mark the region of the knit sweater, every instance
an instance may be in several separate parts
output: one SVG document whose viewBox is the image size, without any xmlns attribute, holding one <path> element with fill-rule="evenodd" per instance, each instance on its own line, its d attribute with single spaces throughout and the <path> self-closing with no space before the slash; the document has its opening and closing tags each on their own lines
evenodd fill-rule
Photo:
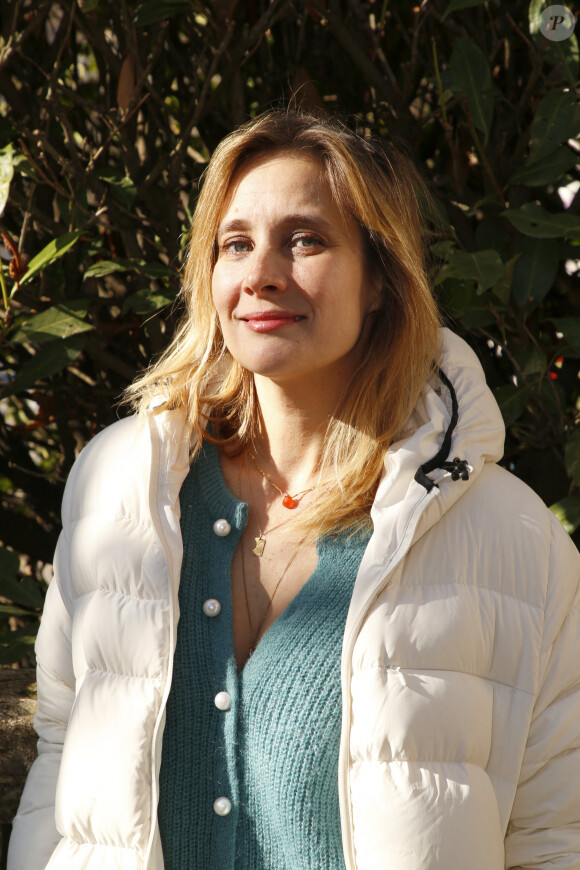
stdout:
<svg viewBox="0 0 580 870">
<path fill-rule="evenodd" d="M 248 506 L 234 497 L 224 482 L 217 450 L 207 444 L 188 474 L 180 494 L 184 554 L 179 595 L 180 611 L 172 688 L 168 703 L 160 779 L 159 821 L 166 870 L 343 870 L 337 783 L 337 772 L 341 714 L 340 656 L 344 626 L 354 580 L 368 539 L 367 535 L 327 537 L 318 542 L 318 565 L 302 589 L 262 639 L 239 675 L 234 652 L 230 564 L 248 518 Z M 226 534 L 216 534 L 213 523 L 225 518 L 232 529 Z M 219 614 L 205 604 L 211 598 L 219 603 Z"/>
</svg>

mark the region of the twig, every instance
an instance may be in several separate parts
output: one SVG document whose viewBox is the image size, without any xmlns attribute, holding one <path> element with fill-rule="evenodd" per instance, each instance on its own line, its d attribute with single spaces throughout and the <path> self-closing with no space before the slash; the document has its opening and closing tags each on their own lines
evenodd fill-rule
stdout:
<svg viewBox="0 0 580 870">
<path fill-rule="evenodd" d="M 2 262 L 0 257 L 0 283 L 1 287 L 4 306 L 6 312 L 8 312 L 10 301 L 7 294 L 6 282 L 5 281 L 4 270 Z"/>
<path fill-rule="evenodd" d="M 316 0 L 312 0 L 312 5 L 318 12 L 328 18 L 330 28 L 337 41 L 347 53 L 368 81 L 375 89 L 382 99 L 391 104 L 398 105 L 400 95 L 389 80 L 379 72 L 364 50 L 356 41 L 341 19 L 337 0 L 332 0 L 329 10 L 323 9 Z"/>
<path fill-rule="evenodd" d="M 132 381 L 136 375 L 136 370 L 100 346 L 97 340 L 92 337 L 85 338 L 85 349 L 89 355 L 99 364 L 116 372 L 128 381 Z"/>
<path fill-rule="evenodd" d="M 466 96 L 464 93 L 463 96 L 464 105 L 467 116 L 470 132 L 477 150 L 495 191 L 501 203 L 505 206 L 505 199 L 502 191 L 492 170 L 474 125 L 469 108 Z"/>
<path fill-rule="evenodd" d="M 537 50 L 533 43 L 531 41 L 523 32 L 517 24 L 512 17 L 509 12 L 506 11 L 506 17 L 510 24 L 512 28 L 518 35 L 529 47 L 535 51 Z"/>
<path fill-rule="evenodd" d="M 0 51 L 0 69 L 6 64 L 12 55 L 25 40 L 31 32 L 41 25 L 45 15 L 50 9 L 53 4 L 52 0 L 45 0 L 37 11 L 35 16 L 22 31 L 15 36 L 11 36 L 6 44 Z M 16 14 L 15 12 L 12 34 L 15 30 Z"/>
<path fill-rule="evenodd" d="M 231 39 L 235 28 L 235 21 L 229 21 L 226 27 L 226 32 L 219 47 L 214 56 L 205 80 L 196 108 L 181 134 L 181 139 L 170 158 L 169 173 L 169 186 L 176 184 L 176 176 L 180 173 L 183 155 L 189 145 L 192 131 L 199 122 L 211 83 L 219 62 Z"/>
<path fill-rule="evenodd" d="M 92 156 L 85 169 L 85 175 L 88 175 L 93 169 L 96 162 L 104 151 L 106 150 L 111 142 L 128 123 L 134 115 L 149 98 L 149 93 L 146 93 L 139 101 L 124 117 L 121 123 L 112 128 L 111 132 L 107 139 L 97 150 Z"/>
<path fill-rule="evenodd" d="M 36 145 L 40 148 L 42 152 L 48 152 L 59 165 L 65 170 L 64 177 L 67 178 L 70 172 L 70 162 L 61 155 L 48 139 L 46 133 L 38 128 L 32 131 L 37 140 Z M 45 160 L 44 165 L 47 171 L 52 176 L 51 180 L 43 171 L 39 172 L 44 181 L 55 189 L 60 194 L 67 198 L 71 199 L 71 193 L 65 190 L 53 174 L 50 166 Z M 26 144 L 21 139 L 20 143 L 25 155 L 36 169 L 39 169 L 38 164 L 33 158 Z"/>
<path fill-rule="evenodd" d="M 446 111 L 445 102 L 443 98 L 443 89 L 438 62 L 435 36 L 431 36 L 431 41 L 435 74 L 439 95 L 438 104 L 441 110 L 442 120 L 444 125 L 448 125 L 447 113 Z"/>
<path fill-rule="evenodd" d="M 397 94 L 400 95 L 400 89 L 396 77 L 381 48 L 377 34 L 370 26 L 366 12 L 362 8 L 359 0 L 350 0 L 350 4 L 373 44 L 373 54 L 380 63 L 384 72 Z"/>
</svg>

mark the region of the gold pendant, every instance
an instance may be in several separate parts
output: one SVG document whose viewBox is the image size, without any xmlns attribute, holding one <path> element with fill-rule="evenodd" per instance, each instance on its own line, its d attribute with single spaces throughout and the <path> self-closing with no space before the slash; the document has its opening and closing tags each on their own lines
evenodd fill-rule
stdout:
<svg viewBox="0 0 580 870">
<path fill-rule="evenodd" d="M 261 557 L 264 551 L 266 543 L 266 539 L 261 536 L 255 538 L 255 545 L 252 551 L 256 556 Z"/>
</svg>

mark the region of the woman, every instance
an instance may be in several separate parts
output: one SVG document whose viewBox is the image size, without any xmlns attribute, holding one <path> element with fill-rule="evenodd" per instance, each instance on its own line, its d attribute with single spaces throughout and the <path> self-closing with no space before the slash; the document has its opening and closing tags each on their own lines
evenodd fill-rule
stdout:
<svg viewBox="0 0 580 870">
<path fill-rule="evenodd" d="M 329 121 L 297 113 L 273 112 L 245 125 L 221 142 L 208 168 L 193 226 L 185 276 L 186 319 L 167 353 L 130 391 L 141 413 L 106 429 L 84 450 L 71 474 L 63 505 L 63 527 L 38 644 L 39 756 L 29 776 L 11 842 L 10 870 L 233 868 L 240 870 L 406 870 L 580 867 L 580 640 L 577 551 L 536 495 L 495 464 L 502 454 L 503 422 L 473 352 L 440 325 L 424 271 L 417 200 L 422 186 L 404 158 Z"/>
</svg>

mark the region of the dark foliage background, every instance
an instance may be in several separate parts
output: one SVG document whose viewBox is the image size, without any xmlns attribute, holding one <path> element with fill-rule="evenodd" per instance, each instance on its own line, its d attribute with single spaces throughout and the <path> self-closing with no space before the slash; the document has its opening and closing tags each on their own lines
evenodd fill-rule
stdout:
<svg viewBox="0 0 580 870">
<path fill-rule="evenodd" d="M 414 7 L 400 0 L 220 0 L 209 4 L 192 0 L 43 0 L 3 0 L 0 45 L 0 230 L 2 234 L 0 353 L 0 663 L 32 663 L 32 645 L 59 524 L 59 505 L 66 476 L 82 444 L 121 413 L 114 405 L 126 384 L 167 342 L 176 321 L 175 299 L 186 236 L 203 168 L 218 141 L 237 124 L 288 97 L 346 116 L 351 125 L 396 141 L 413 153 L 436 197 L 440 230 L 433 234 L 433 281 L 448 323 L 476 348 L 509 427 L 504 464 L 525 480 L 553 507 L 572 534 L 580 527 L 579 361 L 580 357 L 580 242 L 579 151 L 580 113 L 574 89 L 578 76 L 577 36 L 553 43 L 538 31 L 542 1 L 426 0 Z"/>
</svg>

